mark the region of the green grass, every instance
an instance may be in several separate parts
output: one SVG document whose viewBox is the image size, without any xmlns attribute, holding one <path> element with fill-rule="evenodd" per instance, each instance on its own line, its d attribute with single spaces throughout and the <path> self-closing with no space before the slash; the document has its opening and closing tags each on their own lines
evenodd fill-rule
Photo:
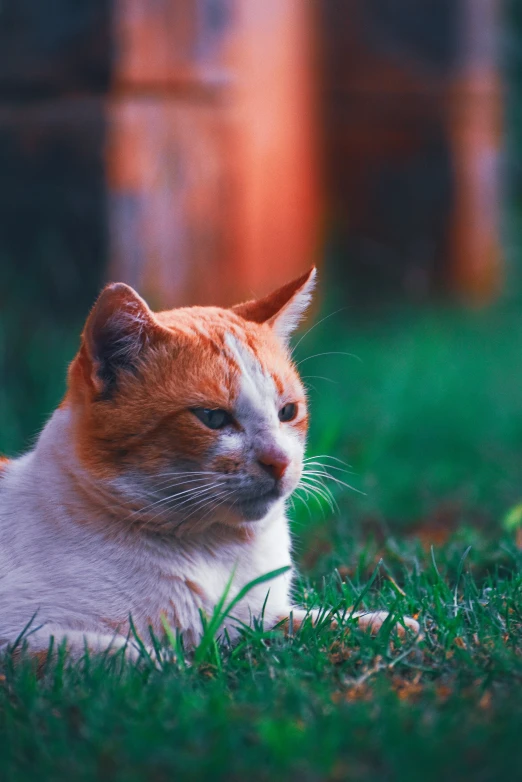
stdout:
<svg viewBox="0 0 522 782">
<path fill-rule="evenodd" d="M 339 628 L 305 626 L 291 639 L 255 626 L 235 648 L 215 646 L 209 634 L 194 663 L 177 648 L 159 671 L 146 660 L 136 667 L 120 660 L 90 660 L 73 667 L 56 661 L 38 679 L 30 663 L 3 663 L 0 685 L 0 778 L 8 780 L 133 780 L 210 779 L 410 781 L 467 779 L 477 781 L 518 778 L 522 755 L 522 552 L 501 524 L 509 509 L 522 499 L 522 312 L 514 301 L 488 311 L 463 313 L 451 309 L 386 313 L 362 319 L 349 312 L 336 315 L 314 328 L 297 349 L 302 371 L 311 385 L 311 453 L 333 455 L 351 464 L 348 480 L 358 491 L 337 492 L 338 511 L 294 503 L 295 552 L 304 577 L 296 588 L 302 602 L 338 612 Z M 63 392 L 63 371 L 75 347 L 75 336 L 51 327 L 31 333 L 23 347 L 21 382 L 10 372 L 0 394 L 0 449 L 13 453 L 23 448 Z M 343 610 L 359 601 L 363 606 L 417 615 L 423 631 L 422 641 L 396 638 L 391 622 L 376 638 L 359 631 Z M 0 336 L 0 366 L 7 366 L 7 327 Z M 322 352 L 347 352 L 357 357 L 338 355 L 308 357 Z"/>
</svg>

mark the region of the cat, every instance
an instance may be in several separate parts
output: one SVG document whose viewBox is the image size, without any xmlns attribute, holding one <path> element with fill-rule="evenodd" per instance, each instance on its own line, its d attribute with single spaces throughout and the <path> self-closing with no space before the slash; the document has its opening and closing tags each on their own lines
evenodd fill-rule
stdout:
<svg viewBox="0 0 522 782">
<path fill-rule="evenodd" d="M 295 628 L 307 613 L 291 604 L 291 541 L 284 506 L 301 478 L 308 418 L 305 390 L 289 354 L 288 340 L 310 302 L 316 274 L 315 268 L 266 297 L 230 308 L 192 307 L 154 313 L 133 289 L 122 283 L 109 284 L 101 293 L 82 330 L 80 349 L 69 367 L 66 396 L 43 429 L 33 450 L 19 458 L 0 461 L 0 648 L 11 648 L 27 624 L 26 642 L 32 654 L 46 654 L 50 643 L 65 644 L 72 655 L 124 648 L 131 657 L 139 654 L 129 632 L 130 615 L 140 637 L 162 633 L 162 618 L 182 633 L 187 649 L 197 644 L 202 632 L 200 609 L 210 616 L 233 572 L 229 599 L 254 578 L 286 566 L 288 570 L 269 582 L 253 587 L 224 624 L 232 641 L 238 636 L 237 619 L 247 624 L 263 613 L 265 626 L 273 626 L 292 615 Z M 359 621 L 375 630 L 384 621 L 385 612 L 361 613 Z M 405 617 L 404 624 L 418 633 L 416 621 Z"/>
</svg>

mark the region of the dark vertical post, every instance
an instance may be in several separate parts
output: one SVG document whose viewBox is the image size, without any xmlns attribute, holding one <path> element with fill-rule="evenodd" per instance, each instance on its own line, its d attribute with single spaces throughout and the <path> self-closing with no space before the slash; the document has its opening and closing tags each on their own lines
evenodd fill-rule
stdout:
<svg viewBox="0 0 522 782">
<path fill-rule="evenodd" d="M 329 203 L 338 241 L 337 277 L 349 288 L 363 289 L 368 294 L 402 292 L 419 299 L 436 290 L 453 290 L 467 297 L 486 299 L 498 290 L 500 263 L 497 210 L 497 160 L 499 112 L 499 90 L 492 44 L 496 39 L 495 0 L 329 0 L 321 0 L 326 123 L 325 134 Z"/>
</svg>

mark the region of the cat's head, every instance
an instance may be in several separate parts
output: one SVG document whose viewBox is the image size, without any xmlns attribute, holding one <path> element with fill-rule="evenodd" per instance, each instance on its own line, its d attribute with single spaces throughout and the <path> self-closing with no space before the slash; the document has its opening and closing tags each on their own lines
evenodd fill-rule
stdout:
<svg viewBox="0 0 522 782">
<path fill-rule="evenodd" d="M 169 527 L 185 533 L 216 523 L 234 524 L 261 519 L 293 492 L 301 476 L 308 417 L 305 391 L 289 354 L 288 339 L 309 304 L 315 280 L 315 269 L 264 298 L 230 308 L 193 307 L 153 313 L 133 289 L 121 283 L 105 287 L 86 322 L 79 352 L 70 367 L 66 406 L 71 409 L 74 442 L 79 459 L 91 476 L 123 493 L 141 519 L 166 531 Z"/>
</svg>

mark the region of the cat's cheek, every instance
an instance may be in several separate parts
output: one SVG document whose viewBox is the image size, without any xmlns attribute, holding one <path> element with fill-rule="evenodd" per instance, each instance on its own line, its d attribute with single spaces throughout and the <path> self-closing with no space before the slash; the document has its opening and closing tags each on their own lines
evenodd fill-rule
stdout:
<svg viewBox="0 0 522 782">
<path fill-rule="evenodd" d="M 189 410 L 183 410 L 174 417 L 167 428 L 162 433 L 161 449 L 164 454 L 170 454 L 174 457 L 181 460 L 185 459 L 193 463 L 201 464 L 215 449 L 218 433 L 206 428 L 198 422 Z"/>
<path fill-rule="evenodd" d="M 245 457 L 243 440 L 240 434 L 236 432 L 220 432 L 215 438 L 211 448 L 207 452 L 204 466 L 207 469 L 224 474 L 231 474 L 239 472 L 244 465 Z"/>
<path fill-rule="evenodd" d="M 282 442 L 284 448 L 290 459 L 291 467 L 292 465 L 294 471 L 299 471 L 299 477 L 302 469 L 305 447 L 305 443 L 304 439 L 296 435 L 292 432 L 285 436 Z"/>
<path fill-rule="evenodd" d="M 288 498 L 296 489 L 300 481 L 302 474 L 302 467 L 301 463 L 292 463 L 282 481 L 281 488 L 281 494 L 284 499 Z"/>
<path fill-rule="evenodd" d="M 229 455 L 224 455 L 215 457 L 210 464 L 212 471 L 221 474 L 227 475 L 236 474 L 241 471 L 243 461 L 240 454 L 235 455 L 231 454 Z"/>
</svg>

